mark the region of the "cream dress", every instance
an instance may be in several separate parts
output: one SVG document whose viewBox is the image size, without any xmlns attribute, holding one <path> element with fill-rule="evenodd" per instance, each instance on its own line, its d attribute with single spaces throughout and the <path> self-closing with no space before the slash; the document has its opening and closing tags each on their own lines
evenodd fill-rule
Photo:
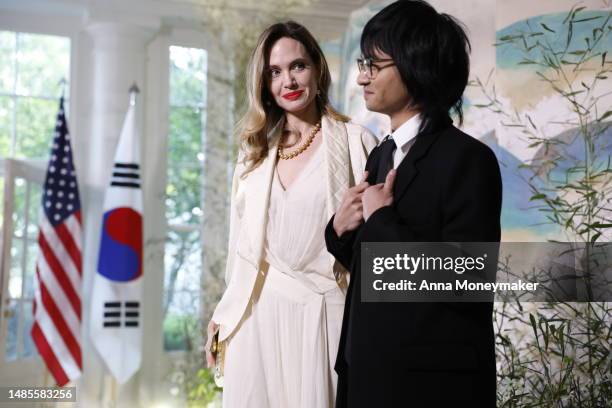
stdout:
<svg viewBox="0 0 612 408">
<path fill-rule="evenodd" d="M 259 274 L 252 299 L 238 328 L 228 340 L 225 358 L 223 408 L 325 408 L 334 406 L 337 378 L 333 369 L 338 347 L 345 298 L 334 278 L 325 244 L 324 232 L 327 223 L 325 167 L 321 145 L 288 189 L 284 189 L 275 170 L 268 210 L 265 255 L 267 265 Z"/>
</svg>

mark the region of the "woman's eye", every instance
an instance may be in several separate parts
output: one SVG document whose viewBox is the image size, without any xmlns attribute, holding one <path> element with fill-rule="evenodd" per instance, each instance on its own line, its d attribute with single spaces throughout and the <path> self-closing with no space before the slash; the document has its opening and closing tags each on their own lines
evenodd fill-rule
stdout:
<svg viewBox="0 0 612 408">
<path fill-rule="evenodd" d="M 276 69 L 270 69 L 270 74 L 271 78 L 275 78 L 279 76 L 280 74 L 280 70 Z"/>
<path fill-rule="evenodd" d="M 305 64 L 300 62 L 293 64 L 293 69 L 299 71 L 300 71 L 306 68 Z"/>
</svg>

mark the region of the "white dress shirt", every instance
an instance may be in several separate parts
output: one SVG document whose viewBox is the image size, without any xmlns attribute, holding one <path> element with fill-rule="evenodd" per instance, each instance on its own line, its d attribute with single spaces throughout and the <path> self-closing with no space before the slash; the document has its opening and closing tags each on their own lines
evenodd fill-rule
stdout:
<svg viewBox="0 0 612 408">
<path fill-rule="evenodd" d="M 414 143 L 421 123 L 421 119 L 419 114 L 417 114 L 405 122 L 397 129 L 392 134 L 393 139 L 397 147 L 394 153 L 394 169 L 398 168 L 400 164 L 407 154 L 409 150 Z"/>
</svg>

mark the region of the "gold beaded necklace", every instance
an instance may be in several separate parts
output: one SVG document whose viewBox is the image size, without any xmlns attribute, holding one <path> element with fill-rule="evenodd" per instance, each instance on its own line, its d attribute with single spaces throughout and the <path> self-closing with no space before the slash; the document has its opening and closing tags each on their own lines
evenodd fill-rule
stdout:
<svg viewBox="0 0 612 408">
<path fill-rule="evenodd" d="M 278 152 L 278 157 L 283 160 L 288 160 L 294 158 L 305 151 L 311 144 L 315 136 L 321 127 L 321 122 L 318 122 L 314 127 L 311 132 L 308 138 L 304 144 L 294 151 L 288 154 L 283 154 L 283 148 L 279 145 Z"/>
</svg>

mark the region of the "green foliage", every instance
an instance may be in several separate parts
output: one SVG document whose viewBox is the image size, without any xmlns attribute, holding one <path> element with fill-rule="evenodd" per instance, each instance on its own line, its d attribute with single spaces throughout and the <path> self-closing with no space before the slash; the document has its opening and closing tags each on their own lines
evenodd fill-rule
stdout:
<svg viewBox="0 0 612 408">
<path fill-rule="evenodd" d="M 12 127 L 13 101 L 10 97 L 0 96 L 0 157 L 7 157 L 11 154 L 12 132 Z"/>
<path fill-rule="evenodd" d="M 15 52 L 15 33 L 6 31 L 0 31 L 0 91 L 4 93 L 12 93 L 14 86 L 14 68 L 13 64 Z"/>
<path fill-rule="evenodd" d="M 0 156 L 6 157 L 12 155 L 21 158 L 34 158 L 47 159 L 54 128 L 57 111 L 57 98 L 60 92 L 58 83 L 61 78 L 69 79 L 70 47 L 70 39 L 46 35 L 30 34 L 0 31 L 0 92 L 13 96 L 0 96 Z M 15 142 L 14 151 L 12 150 L 13 136 Z"/>
<path fill-rule="evenodd" d="M 188 384 L 187 388 L 189 389 L 188 398 L 188 407 L 201 407 L 206 406 L 214 401 L 219 401 L 221 389 L 217 387 L 214 381 L 214 376 L 210 369 L 202 368 L 196 372 L 195 380 Z"/>
<path fill-rule="evenodd" d="M 193 347 L 191 335 L 196 327 L 198 327 L 197 315 L 182 315 L 172 314 L 168 313 L 165 318 L 163 323 L 164 343 L 164 350 L 168 351 L 183 350 L 191 350 Z"/>
<path fill-rule="evenodd" d="M 191 333 L 197 330 L 197 316 L 199 308 L 199 281 L 201 273 L 201 243 L 199 230 L 201 221 L 202 193 L 202 163 L 200 159 L 205 139 L 204 127 L 207 78 L 206 54 L 204 50 L 171 46 L 170 51 L 170 106 L 167 166 L 166 203 L 166 216 L 170 226 L 165 250 L 166 254 L 165 293 L 163 303 L 164 317 L 164 350 L 188 350 L 192 349 Z M 183 285 L 179 288 L 176 283 L 180 276 L 183 281 L 195 281 L 195 289 L 190 291 Z"/>
<path fill-rule="evenodd" d="M 544 212 L 550 222 L 562 226 L 572 240 L 595 243 L 611 225 L 612 170 L 610 156 L 596 149 L 606 144 L 603 138 L 611 124 L 603 121 L 612 114 L 610 110 L 601 110 L 603 99 L 610 95 L 599 91 L 600 86 L 612 70 L 612 62 L 607 59 L 610 43 L 612 12 L 603 12 L 600 16 L 583 17 L 586 8 L 574 6 L 563 21 L 563 27 L 567 34 L 563 41 L 559 41 L 559 33 L 540 22 L 541 32 L 527 20 L 527 30 L 522 30 L 500 37 L 496 46 L 520 52 L 523 58 L 519 65 L 536 65 L 534 74 L 549 86 L 559 99 L 565 101 L 573 116 L 560 123 L 578 129 L 576 134 L 583 146 L 583 157 L 577 158 L 568 150 L 573 140 L 552 139 L 542 131 L 543 127 L 527 114 L 522 114 L 512 107 L 505 106 L 496 95 L 495 85 L 489 86 L 490 76 L 485 82 L 477 78 L 470 83 L 481 90 L 486 102 L 473 106 L 490 110 L 501 117 L 502 126 L 518 128 L 532 149 L 538 149 L 539 154 L 529 163 L 521 166 L 532 171 L 534 177 L 528 182 L 532 192 L 531 201 L 535 202 L 539 211 Z M 573 26 L 577 24 L 590 24 L 591 36 L 581 40 L 575 38 Z M 536 177 L 542 177 L 548 182 L 543 188 L 532 182 Z M 571 165 L 568 170 L 561 165 L 568 161 Z M 559 176 L 559 169 L 564 173 Z"/>
<path fill-rule="evenodd" d="M 166 216 L 170 223 L 192 224 L 197 225 L 201 223 L 200 212 L 193 209 L 200 209 L 202 200 L 202 162 L 205 139 L 207 68 L 207 61 L 206 52 L 202 50 L 172 46 L 170 50 L 170 106 L 168 148 L 168 176 L 166 192 Z"/>
<path fill-rule="evenodd" d="M 171 106 L 177 106 L 204 107 L 206 102 L 207 74 L 207 52 L 203 50 L 190 48 L 170 46 L 170 57 L 171 61 L 170 70 L 170 102 Z"/>
<path fill-rule="evenodd" d="M 206 127 L 206 102 L 208 84 L 207 69 L 207 51 L 178 47 L 170 47 L 170 105 L 168 147 L 168 160 L 166 192 L 166 216 L 170 226 L 166 243 L 165 292 L 163 303 L 164 317 L 163 329 L 164 339 L 164 350 L 182 352 L 177 365 L 170 377 L 174 383 L 181 391 L 189 406 L 202 407 L 217 398 L 218 391 L 207 370 L 202 369 L 203 364 L 201 352 L 202 338 L 201 299 L 203 292 L 201 287 L 202 271 L 202 248 L 201 231 L 202 225 L 204 148 L 207 142 Z"/>
<path fill-rule="evenodd" d="M 610 322 L 611 309 L 607 303 L 544 303 L 530 311 L 522 309 L 532 306 L 515 303 L 503 303 L 497 310 L 496 353 L 501 364 L 498 370 L 498 407 L 510 408 L 519 407 L 603 407 L 612 400 L 612 360 L 610 352 L 611 329 Z"/>
<path fill-rule="evenodd" d="M 69 81 L 70 47 L 70 42 L 69 38 L 44 35 L 18 33 L 17 46 L 19 51 L 18 66 L 19 71 L 17 89 L 17 94 L 32 96 L 41 96 L 53 98 L 58 97 L 59 91 L 58 82 L 62 77 Z"/>
<path fill-rule="evenodd" d="M 168 314 L 171 310 L 182 315 L 196 317 L 200 312 L 201 287 L 200 282 L 202 263 L 200 232 L 197 227 L 191 231 L 169 231 L 166 246 L 166 268 L 164 285 L 165 293 L 163 304 L 164 317 L 168 318 Z M 191 330 L 187 331 L 185 335 L 189 336 L 200 327 L 188 326 Z M 181 274 L 181 287 L 176 285 Z"/>
<path fill-rule="evenodd" d="M 502 126 L 514 128 L 524 136 L 530 147 L 539 152 L 531 162 L 520 166 L 531 170 L 533 177 L 527 181 L 532 191 L 531 201 L 537 204 L 537 209 L 546 213 L 549 221 L 562 227 L 570 239 L 583 242 L 586 247 L 583 263 L 589 299 L 591 299 L 589 271 L 592 251 L 612 225 L 610 206 L 612 202 L 612 172 L 610 156 L 596 148 L 604 144 L 602 139 L 610 124 L 603 121 L 611 115 L 608 111 L 600 109 L 607 94 L 600 91 L 601 85 L 610 73 L 612 61 L 607 60 L 612 12 L 603 12 L 599 15 L 585 14 L 585 7 L 574 6 L 568 13 L 561 26 L 553 28 L 543 23 L 536 27 L 528 21 L 526 30 L 518 30 L 498 38 L 497 47 L 508 47 L 523 54 L 519 65 L 535 66 L 533 74 L 547 85 L 557 98 L 565 102 L 573 115 L 560 123 L 577 131 L 570 140 L 552 139 L 542 131 L 545 127 L 527 114 L 501 102 L 490 80 L 493 73 L 484 81 L 477 78 L 470 84 L 482 90 L 485 102 L 473 106 L 491 111 L 500 117 Z M 607 303 L 581 303 L 547 302 L 531 304 L 516 301 L 496 305 L 496 348 L 498 360 L 498 407 L 603 407 L 612 402 L 612 361 L 610 351 L 612 340 L 612 311 Z M 592 36 L 582 39 L 574 38 L 576 24 L 587 24 Z M 584 154 L 577 158 L 570 151 L 570 144 L 578 140 Z M 547 182 L 543 188 L 533 181 L 540 177 Z"/>
<path fill-rule="evenodd" d="M 47 100 L 35 98 L 17 98 L 16 105 L 16 156 L 24 158 L 37 158 L 48 160 L 57 114 L 58 104 L 56 100 Z"/>
</svg>

